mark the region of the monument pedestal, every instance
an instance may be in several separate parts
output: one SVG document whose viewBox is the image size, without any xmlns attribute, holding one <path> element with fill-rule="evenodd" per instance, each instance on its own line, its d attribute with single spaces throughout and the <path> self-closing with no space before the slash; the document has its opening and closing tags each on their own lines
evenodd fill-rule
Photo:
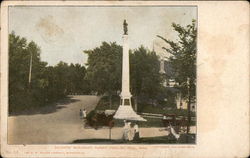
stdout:
<svg viewBox="0 0 250 158">
<path fill-rule="evenodd" d="M 132 106 L 126 106 L 120 105 L 114 117 L 116 119 L 130 120 L 145 121 L 147 121 L 139 115 L 136 114 L 132 108 Z"/>
</svg>

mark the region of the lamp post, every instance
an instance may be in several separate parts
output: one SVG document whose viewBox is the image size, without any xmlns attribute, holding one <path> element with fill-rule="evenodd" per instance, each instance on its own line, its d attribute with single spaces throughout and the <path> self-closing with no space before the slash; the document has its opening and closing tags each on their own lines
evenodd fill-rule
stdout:
<svg viewBox="0 0 250 158">
<path fill-rule="evenodd" d="M 29 89 L 31 87 L 31 83 L 32 71 L 32 58 L 33 56 L 31 51 L 30 54 L 30 62 L 29 75 L 29 79 L 28 81 L 29 85 Z"/>
</svg>

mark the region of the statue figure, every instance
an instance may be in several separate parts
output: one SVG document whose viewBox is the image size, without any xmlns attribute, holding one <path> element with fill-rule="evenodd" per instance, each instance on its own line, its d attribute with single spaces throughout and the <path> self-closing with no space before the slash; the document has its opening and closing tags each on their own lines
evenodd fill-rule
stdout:
<svg viewBox="0 0 250 158">
<path fill-rule="evenodd" d="M 127 35 L 128 33 L 128 25 L 126 21 L 125 19 L 123 23 L 124 35 Z"/>
</svg>

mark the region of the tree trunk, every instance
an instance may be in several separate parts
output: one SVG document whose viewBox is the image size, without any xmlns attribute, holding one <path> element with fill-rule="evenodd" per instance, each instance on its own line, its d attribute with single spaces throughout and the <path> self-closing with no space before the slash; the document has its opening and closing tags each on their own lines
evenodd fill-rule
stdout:
<svg viewBox="0 0 250 158">
<path fill-rule="evenodd" d="M 109 138 L 111 141 L 111 126 L 109 129 Z"/>
<path fill-rule="evenodd" d="M 109 100 L 110 108 L 111 110 L 112 104 L 112 94 L 109 95 Z"/>
<path fill-rule="evenodd" d="M 188 114 L 188 120 L 187 129 L 187 133 L 188 135 L 190 131 L 191 117 L 191 98 L 189 95 L 188 100 L 188 108 L 187 106 Z"/>
<path fill-rule="evenodd" d="M 191 117 L 191 102 L 190 89 L 188 91 L 188 106 L 187 104 L 188 117 L 187 128 L 186 135 L 187 133 L 186 140 L 188 144 L 188 136 L 190 131 Z"/>
</svg>

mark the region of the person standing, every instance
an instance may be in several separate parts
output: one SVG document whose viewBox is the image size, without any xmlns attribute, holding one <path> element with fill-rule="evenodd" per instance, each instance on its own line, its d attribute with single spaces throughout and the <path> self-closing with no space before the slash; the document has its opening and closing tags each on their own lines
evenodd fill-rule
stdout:
<svg viewBox="0 0 250 158">
<path fill-rule="evenodd" d="M 83 113 L 83 117 L 85 120 L 87 116 L 87 112 L 85 108 L 84 108 L 82 112 Z"/>
<path fill-rule="evenodd" d="M 129 122 L 128 127 L 129 127 L 128 134 L 128 140 L 130 141 L 134 140 L 135 132 L 134 128 L 131 124 L 131 122 Z"/>
<path fill-rule="evenodd" d="M 86 126 L 86 124 L 87 120 L 86 122 L 87 113 L 85 109 L 85 107 L 82 111 L 83 125 L 85 128 Z"/>
<path fill-rule="evenodd" d="M 139 127 L 137 123 L 135 123 L 134 127 L 135 135 L 134 136 L 134 140 L 139 140 L 140 136 L 139 135 Z"/>
<path fill-rule="evenodd" d="M 128 132 L 129 130 L 128 123 L 125 119 L 124 121 L 123 134 L 123 140 L 128 140 Z"/>
<path fill-rule="evenodd" d="M 80 115 L 80 119 L 83 119 L 83 113 L 81 108 L 79 114 Z"/>
</svg>

